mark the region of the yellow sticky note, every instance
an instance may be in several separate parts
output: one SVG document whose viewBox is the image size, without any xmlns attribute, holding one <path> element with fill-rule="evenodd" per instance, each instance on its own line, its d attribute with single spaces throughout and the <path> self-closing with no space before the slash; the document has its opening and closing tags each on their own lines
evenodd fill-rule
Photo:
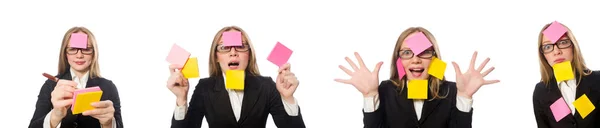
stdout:
<svg viewBox="0 0 600 128">
<path fill-rule="evenodd" d="M 428 80 L 409 80 L 407 87 L 408 89 L 408 99 L 427 99 L 428 91 Z"/>
<path fill-rule="evenodd" d="M 242 70 L 227 70 L 225 74 L 226 76 L 226 88 L 229 89 L 244 90 L 245 72 Z"/>
<path fill-rule="evenodd" d="M 595 109 L 595 106 L 593 104 L 585 94 L 583 94 L 583 95 L 574 101 L 573 104 L 575 107 L 577 111 L 581 115 L 582 119 L 583 119 Z"/>
<path fill-rule="evenodd" d="M 441 60 L 435 57 L 433 57 L 429 67 L 428 70 L 428 74 L 429 74 L 439 79 L 443 79 L 447 64 Z"/>
<path fill-rule="evenodd" d="M 94 91 L 94 92 L 90 92 L 82 93 L 78 94 L 73 106 L 72 110 L 72 114 L 78 114 L 88 110 L 92 110 L 95 108 L 91 106 L 91 103 L 98 102 L 100 101 L 103 91 Z"/>
<path fill-rule="evenodd" d="M 557 82 L 559 82 L 567 80 L 574 79 L 574 74 L 572 69 L 571 62 L 569 61 L 564 61 L 564 62 L 556 64 L 553 67 L 554 74 L 556 78 Z"/>
<path fill-rule="evenodd" d="M 193 57 L 188 59 L 185 65 L 182 69 L 182 73 L 185 78 L 195 78 L 199 77 L 199 70 L 198 66 L 197 57 Z"/>
</svg>

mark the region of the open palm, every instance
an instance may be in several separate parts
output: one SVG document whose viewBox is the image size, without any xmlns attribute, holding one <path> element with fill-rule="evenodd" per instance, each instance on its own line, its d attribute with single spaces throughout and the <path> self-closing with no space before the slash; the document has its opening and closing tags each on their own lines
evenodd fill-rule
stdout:
<svg viewBox="0 0 600 128">
<path fill-rule="evenodd" d="M 476 70 L 474 67 L 475 61 L 477 56 L 477 52 L 474 52 L 468 70 L 464 73 L 462 73 L 459 67 L 456 63 L 457 62 L 452 62 L 453 65 L 456 73 L 456 82 L 458 91 L 458 95 L 462 95 L 471 98 L 473 94 L 477 92 L 480 87 L 484 85 L 492 84 L 500 82 L 499 80 L 484 80 L 483 76 L 484 77 L 487 76 L 489 73 L 495 69 L 494 67 L 488 68 L 485 72 L 481 73 L 486 64 L 488 63 L 490 59 L 488 57 Z"/>
<path fill-rule="evenodd" d="M 353 70 L 353 71 L 350 70 L 341 65 L 338 67 L 341 69 L 347 74 L 352 77 L 349 79 L 335 79 L 335 81 L 342 83 L 349 84 L 353 85 L 355 88 L 363 94 L 363 96 L 368 96 L 373 95 L 378 93 L 378 86 L 379 82 L 378 75 L 380 68 L 383 63 L 384 62 L 380 62 L 376 65 L 375 70 L 371 72 L 365 65 L 362 59 L 359 54 L 355 51 L 355 55 L 360 67 L 357 67 L 355 63 L 347 57 L 345 58 L 348 63 L 349 63 Z"/>
</svg>

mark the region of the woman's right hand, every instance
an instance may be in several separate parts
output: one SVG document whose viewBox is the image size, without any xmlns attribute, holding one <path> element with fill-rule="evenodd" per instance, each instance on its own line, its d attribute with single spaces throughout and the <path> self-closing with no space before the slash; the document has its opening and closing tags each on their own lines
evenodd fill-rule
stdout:
<svg viewBox="0 0 600 128">
<path fill-rule="evenodd" d="M 73 93 L 76 89 L 77 83 L 74 82 L 69 80 L 62 80 L 62 79 L 57 82 L 57 84 L 54 89 L 51 93 L 51 100 L 53 107 L 53 109 L 51 115 L 51 120 L 60 122 L 60 120 L 66 116 L 68 108 L 73 102 L 72 97 L 73 99 Z"/>
<path fill-rule="evenodd" d="M 345 57 L 346 60 L 350 65 L 353 68 L 354 72 L 348 69 L 341 65 L 338 67 L 348 74 L 352 78 L 348 79 L 335 79 L 335 81 L 342 83 L 349 84 L 353 85 L 356 89 L 362 93 L 364 97 L 371 96 L 378 94 L 379 81 L 378 76 L 379 71 L 383 62 L 379 62 L 375 67 L 374 71 L 371 72 L 365 65 L 362 59 L 359 54 L 355 51 L 355 55 L 360 67 L 357 67 L 355 63 L 347 57 Z"/>
<path fill-rule="evenodd" d="M 187 95 L 189 88 L 189 84 L 188 79 L 184 78 L 182 72 L 176 69 L 181 69 L 182 67 L 183 66 L 175 65 L 170 65 L 169 69 L 171 74 L 167 82 L 167 86 L 170 90 L 177 98 L 177 105 L 179 106 L 183 105 L 187 103 Z"/>
</svg>

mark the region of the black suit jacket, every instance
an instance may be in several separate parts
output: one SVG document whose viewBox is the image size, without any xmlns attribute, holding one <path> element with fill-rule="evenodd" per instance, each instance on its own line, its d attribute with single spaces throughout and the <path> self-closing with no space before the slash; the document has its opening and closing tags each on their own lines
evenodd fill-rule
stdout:
<svg viewBox="0 0 600 128">
<path fill-rule="evenodd" d="M 228 93 L 225 88 L 223 76 L 219 75 L 218 76 L 201 79 L 196 86 L 190 102 L 189 107 L 184 120 L 175 120 L 173 117 L 171 127 L 174 128 L 201 128 L 203 117 L 206 117 L 209 127 L 222 128 L 254 128 L 265 127 L 268 115 L 270 113 L 277 127 L 288 128 L 303 128 L 305 127 L 300 110 L 298 116 L 289 116 L 286 112 L 283 105 L 282 100 L 274 82 L 270 77 L 254 76 L 246 72 L 244 94 L 241 113 L 239 121 L 236 121 L 231 105 Z"/>
<path fill-rule="evenodd" d="M 43 126 L 45 116 L 50 112 L 53 108 L 51 101 L 51 93 L 54 89 L 57 83 L 50 80 L 46 80 L 40 91 L 36 105 L 36 109 L 29 125 L 29 128 L 42 128 Z M 89 87 L 99 86 L 103 92 L 101 97 L 101 101 L 106 100 L 111 100 L 115 109 L 114 116 L 116 122 L 115 123 L 117 128 L 123 128 L 120 105 L 120 100 L 117 89 L 113 82 L 104 78 L 93 78 L 89 77 L 87 83 L 86 88 Z M 84 116 L 80 114 L 73 115 L 69 107 L 66 116 L 62 119 L 61 124 L 61 128 L 72 128 L 76 127 L 91 128 L 100 128 L 101 126 L 98 120 L 90 116 Z M 57 76 L 58 78 L 68 80 L 72 80 L 69 70 L 67 72 Z"/>
<path fill-rule="evenodd" d="M 562 97 L 561 92 L 554 77 L 550 79 L 549 85 L 546 85 L 542 82 L 538 83 L 535 88 L 533 96 L 533 101 L 534 111 L 538 127 L 541 128 L 596 128 L 600 127 L 600 115 L 598 112 L 600 100 L 600 71 L 593 71 L 590 75 L 582 77 L 580 82 L 579 80 L 579 76 L 576 75 L 576 80 L 578 80 L 578 85 L 576 89 L 576 99 L 580 97 L 585 94 L 596 107 L 584 120 L 581 116 L 576 110 L 575 115 L 570 114 L 568 115 L 558 122 L 555 119 L 549 106 L 557 100 Z"/>
<path fill-rule="evenodd" d="M 413 100 L 407 98 L 407 88 L 402 89 L 402 91 L 389 80 L 381 82 L 379 89 L 379 95 L 380 103 L 379 107 L 376 111 L 369 113 L 364 113 L 364 118 L 363 120 L 365 128 L 471 128 L 472 114 L 473 109 L 471 109 L 469 113 L 459 111 L 456 107 L 456 101 L 457 89 L 455 83 L 444 81 L 440 86 L 439 94 L 442 96 L 448 95 L 445 99 L 425 100 L 422 111 L 421 119 L 417 119 L 415 110 Z M 428 93 L 428 99 L 432 98 L 431 93 Z"/>
</svg>

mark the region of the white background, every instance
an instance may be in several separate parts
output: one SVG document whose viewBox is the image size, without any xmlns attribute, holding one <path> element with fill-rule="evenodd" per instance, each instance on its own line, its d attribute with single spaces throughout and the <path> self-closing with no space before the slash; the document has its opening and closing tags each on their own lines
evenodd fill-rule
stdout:
<svg viewBox="0 0 600 128">
<path fill-rule="evenodd" d="M 597 36 L 600 20 L 595 17 L 600 10 L 595 3 L 564 1 L 530 0 L 526 2 L 520 0 L 492 2 L 468 1 L 411 1 L 377 2 L 324 1 L 320 0 L 296 2 L 266 1 L 242 1 L 176 2 L 171 0 L 162 2 L 140 1 L 24 1 L 0 1 L 0 74 L 1 120 L 3 127 L 27 127 L 33 114 L 38 93 L 46 78 L 39 74 L 45 72 L 56 74 L 60 44 L 64 33 L 73 26 L 85 26 L 95 34 L 98 43 L 102 76 L 112 80 L 118 87 L 121 99 L 123 121 L 126 127 L 169 127 L 175 105 L 175 96 L 165 87 L 168 76 L 168 64 L 165 59 L 172 44 L 177 43 L 199 58 L 201 77 L 208 76 L 208 56 L 210 44 L 216 32 L 224 26 L 237 25 L 247 31 L 254 45 L 261 73 L 267 76 L 276 76 L 277 67 L 266 59 L 277 40 L 294 50 L 290 63 L 301 84 L 295 94 L 300 106 L 307 127 L 362 127 L 362 96 L 354 87 L 334 82 L 333 78 L 350 78 L 336 66 L 347 65 L 343 58 L 358 50 L 371 70 L 377 62 L 384 61 L 380 74 L 380 81 L 388 78 L 393 47 L 400 33 L 410 26 L 422 26 L 430 30 L 438 41 L 443 58 L 448 64 L 454 60 L 465 70 L 473 51 L 480 51 L 478 63 L 486 57 L 492 57 L 489 65 L 497 68 L 487 79 L 500 79 L 501 83 L 483 87 L 474 97 L 473 126 L 477 128 L 536 127 L 532 104 L 532 94 L 534 86 L 540 79 L 537 52 L 537 40 L 539 32 L 544 24 L 557 20 L 569 26 L 575 32 L 588 66 L 595 70 L 600 69 L 600 60 L 594 55 L 600 55 Z M 450 80 L 455 81 L 454 69 L 449 64 L 445 76 Z M 270 118 L 267 127 L 275 127 Z M 191 79 L 194 86 L 198 79 Z"/>
</svg>

